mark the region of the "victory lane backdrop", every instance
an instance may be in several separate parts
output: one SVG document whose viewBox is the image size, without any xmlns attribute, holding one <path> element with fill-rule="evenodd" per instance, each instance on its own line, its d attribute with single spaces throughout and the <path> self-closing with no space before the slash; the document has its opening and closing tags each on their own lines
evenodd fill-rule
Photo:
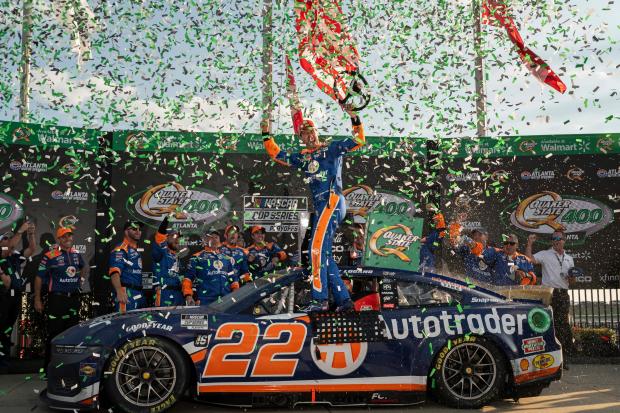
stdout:
<svg viewBox="0 0 620 413">
<path fill-rule="evenodd" d="M 3 172 L 0 196 L 0 232 L 16 231 L 26 219 L 36 224 L 37 251 L 25 265 L 22 274 L 27 280 L 25 292 L 23 296 L 19 331 L 14 332 L 13 341 L 19 344 L 19 352 L 22 357 L 40 354 L 43 349 L 44 327 L 43 316 L 35 312 L 33 306 L 33 281 L 44 253 L 55 244 L 55 231 L 60 226 L 74 227 L 74 246 L 83 256 L 84 260 L 93 265 L 95 238 L 96 179 L 98 175 L 95 164 L 100 131 L 57 127 L 45 127 L 9 122 L 0 123 L 0 168 Z M 84 297 L 81 317 L 86 317 L 90 312 L 91 299 Z M 82 292 L 90 292 L 90 282 L 82 283 Z M 45 285 L 42 297 L 45 301 Z M 91 267 L 91 275 L 96 270 Z M 22 240 L 26 243 L 26 234 Z"/>
<path fill-rule="evenodd" d="M 563 229 L 566 233 L 565 250 L 574 257 L 575 265 L 584 269 L 584 276 L 578 278 L 576 288 L 615 288 L 619 286 L 620 266 L 617 258 L 610 250 L 620 242 L 620 230 L 614 211 L 620 210 L 620 159 L 617 135 L 573 137 L 530 137 L 518 139 L 506 139 L 504 144 L 489 140 L 478 142 L 474 147 L 463 143 L 459 155 L 449 162 L 441 176 L 443 205 L 449 221 L 459 212 L 465 211 L 469 214 L 463 225 L 466 231 L 481 227 L 488 231 L 490 244 L 500 248 L 503 240 L 502 236 L 513 232 L 519 236 L 519 251 L 524 252 L 529 233 L 539 237 L 533 248 L 534 253 L 550 247 L 550 236 L 554 229 Z M 461 264 L 457 256 L 445 253 L 448 269 L 455 274 L 461 271 Z"/>
</svg>

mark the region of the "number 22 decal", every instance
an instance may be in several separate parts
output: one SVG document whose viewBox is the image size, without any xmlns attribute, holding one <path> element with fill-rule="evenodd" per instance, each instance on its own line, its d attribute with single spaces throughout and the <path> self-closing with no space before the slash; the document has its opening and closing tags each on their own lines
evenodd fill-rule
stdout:
<svg viewBox="0 0 620 413">
<path fill-rule="evenodd" d="M 298 362 L 298 358 L 274 358 L 283 355 L 294 355 L 300 353 L 303 347 L 307 332 L 306 325 L 299 323 L 274 323 L 267 327 L 262 337 L 263 343 L 260 347 L 251 373 L 252 377 L 277 376 L 285 376 L 289 377 L 294 375 Z M 252 358 L 241 358 L 229 359 L 228 356 L 240 356 L 253 354 L 261 331 L 256 323 L 225 323 L 219 327 L 215 335 L 214 340 L 231 340 L 235 333 L 241 333 L 240 341 L 231 343 L 227 342 L 214 345 L 211 349 L 203 373 L 203 377 L 246 377 Z M 285 334 L 289 334 L 286 341 L 280 341 Z"/>
</svg>

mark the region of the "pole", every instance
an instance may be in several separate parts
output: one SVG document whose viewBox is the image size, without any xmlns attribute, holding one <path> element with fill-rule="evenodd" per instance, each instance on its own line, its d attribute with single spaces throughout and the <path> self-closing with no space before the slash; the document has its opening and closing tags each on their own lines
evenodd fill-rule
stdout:
<svg viewBox="0 0 620 413">
<path fill-rule="evenodd" d="M 483 0 L 473 0 L 474 30 L 475 67 L 475 81 L 477 129 L 477 136 L 480 137 L 486 136 L 486 98 L 484 80 L 484 67 L 482 47 L 482 38 L 481 19 L 480 2 Z"/>
<path fill-rule="evenodd" d="M 262 64 L 263 72 L 262 85 L 263 89 L 262 94 L 262 106 L 263 110 L 262 117 L 263 122 L 272 120 L 273 100 L 272 84 L 273 50 L 273 41 L 272 9 L 272 0 L 263 0 L 263 26 L 262 33 L 263 43 Z M 270 123 L 270 133 L 271 131 L 271 121 Z"/>
<path fill-rule="evenodd" d="M 20 75 L 20 95 L 19 118 L 19 122 L 28 122 L 29 112 L 30 73 L 31 44 L 32 12 L 32 0 L 23 0 L 22 11 L 22 32 L 21 43 L 22 55 Z"/>
</svg>

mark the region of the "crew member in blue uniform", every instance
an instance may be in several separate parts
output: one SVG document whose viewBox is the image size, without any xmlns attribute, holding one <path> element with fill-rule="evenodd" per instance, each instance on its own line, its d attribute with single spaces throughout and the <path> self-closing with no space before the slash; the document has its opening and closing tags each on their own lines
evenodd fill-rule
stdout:
<svg viewBox="0 0 620 413">
<path fill-rule="evenodd" d="M 439 249 L 446 232 L 446 226 L 445 219 L 442 213 L 434 211 L 433 205 L 427 205 L 427 210 L 433 214 L 432 219 L 431 230 L 421 241 L 420 256 L 419 271 L 424 272 L 435 272 L 435 251 Z"/>
<path fill-rule="evenodd" d="M 109 273 L 111 281 L 116 293 L 115 302 L 116 310 L 122 313 L 127 311 L 146 307 L 146 299 L 143 293 L 142 286 L 142 258 L 137 246 L 138 241 L 141 239 L 144 224 L 137 221 L 127 221 L 124 226 L 124 238 L 122 242 L 113 249 L 110 255 L 109 267 Z"/>
<path fill-rule="evenodd" d="M 229 225 L 225 228 L 224 235 L 225 241 L 221 246 L 220 251 L 234 259 L 236 272 L 241 284 L 251 281 L 252 277 L 251 277 L 248 265 L 248 251 L 239 244 L 242 239 L 240 228 L 236 225 Z"/>
<path fill-rule="evenodd" d="M 152 247 L 152 252 L 153 272 L 155 280 L 155 301 L 154 305 L 158 307 L 184 305 L 184 300 L 181 289 L 181 283 L 182 277 L 180 267 L 180 261 L 178 256 L 180 239 L 180 232 L 168 228 L 169 221 L 167 215 L 160 225 L 155 235 L 155 241 Z"/>
<path fill-rule="evenodd" d="M 329 144 L 321 143 L 314 123 L 308 119 L 303 122 L 300 133 L 302 141 L 307 148 L 298 153 L 292 153 L 280 150 L 273 137 L 269 136 L 270 125 L 268 120 L 262 123 L 262 131 L 264 138 L 264 146 L 268 155 L 278 163 L 300 169 L 305 173 L 312 195 L 316 213 L 312 228 L 312 234 L 310 248 L 310 257 L 312 273 L 312 304 L 305 310 L 310 311 L 326 311 L 329 307 L 329 291 L 331 291 L 338 311 L 345 311 L 353 308 L 349 293 L 340 276 L 338 267 L 332 255 L 332 244 L 334 235 L 338 226 L 345 216 L 346 212 L 345 198 L 342 193 L 342 165 L 343 155 L 361 148 L 365 143 L 365 137 L 360 119 L 354 111 L 347 106 L 342 107 L 350 115 L 353 129 L 353 137 L 342 140 L 333 141 Z"/>
<path fill-rule="evenodd" d="M 518 244 L 518 239 L 515 234 L 511 234 L 503 241 L 504 249 L 492 248 L 488 248 L 483 251 L 483 259 L 489 265 L 491 272 L 491 283 L 499 286 L 514 285 L 532 285 L 536 283 L 536 278 L 533 265 L 529 258 L 524 255 L 517 252 Z"/>
<path fill-rule="evenodd" d="M 474 229 L 471 233 L 471 237 L 464 235 L 460 236 L 458 241 L 454 246 L 454 250 L 463 260 L 465 270 L 465 274 L 469 281 L 481 281 L 487 283 L 491 283 L 492 281 L 490 269 L 483 259 L 483 253 L 487 248 L 487 241 L 488 235 L 483 231 L 479 229 Z"/>
<path fill-rule="evenodd" d="M 254 242 L 247 248 L 248 254 L 249 267 L 253 279 L 260 278 L 274 271 L 280 263 L 286 261 L 288 257 L 285 251 L 279 245 L 274 242 L 265 242 L 265 228 L 261 226 L 253 226 L 251 229 L 251 235 Z"/>
<path fill-rule="evenodd" d="M 79 323 L 80 295 L 81 284 L 88 278 L 88 267 L 80 253 L 74 247 L 73 228 L 61 227 L 56 230 L 57 245 L 52 246 L 50 250 L 43 255 L 39 267 L 34 286 L 34 303 L 36 312 L 43 312 L 44 308 L 41 299 L 41 290 L 45 289 L 48 295 L 46 316 L 47 338 L 45 352 L 44 368 L 47 373 L 51 355 L 51 340 L 57 335 Z"/>
<path fill-rule="evenodd" d="M 220 250 L 221 243 L 219 232 L 214 229 L 209 229 L 203 237 L 204 249 L 198 252 L 191 257 L 185 277 L 182 283 L 183 287 L 183 294 L 185 297 L 187 305 L 195 305 L 193 304 L 205 305 L 216 301 L 222 297 L 239 288 L 239 279 L 236 273 L 234 260 L 230 256 L 223 254 Z M 194 285 L 196 292 L 196 301 L 193 297 L 193 293 Z"/>
</svg>

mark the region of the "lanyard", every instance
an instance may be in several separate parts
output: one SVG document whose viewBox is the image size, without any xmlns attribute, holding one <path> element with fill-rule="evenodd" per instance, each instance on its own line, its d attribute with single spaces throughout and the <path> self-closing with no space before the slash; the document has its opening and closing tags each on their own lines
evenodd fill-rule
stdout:
<svg viewBox="0 0 620 413">
<path fill-rule="evenodd" d="M 560 256 L 554 250 L 554 254 L 560 266 L 560 273 L 564 272 L 563 271 L 563 263 L 565 255 L 565 253 L 563 253 L 560 261 Z"/>
</svg>

